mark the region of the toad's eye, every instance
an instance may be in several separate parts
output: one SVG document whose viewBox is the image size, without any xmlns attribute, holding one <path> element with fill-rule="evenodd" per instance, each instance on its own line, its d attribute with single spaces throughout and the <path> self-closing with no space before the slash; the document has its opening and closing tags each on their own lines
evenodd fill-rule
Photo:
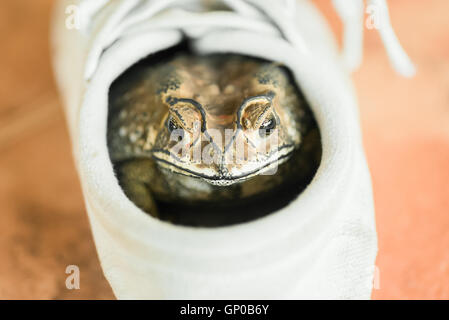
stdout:
<svg viewBox="0 0 449 320">
<path fill-rule="evenodd" d="M 259 129 L 259 135 L 262 137 L 269 136 L 276 127 L 276 121 L 274 117 L 269 117 L 263 122 Z"/>
<path fill-rule="evenodd" d="M 174 118 L 170 116 L 168 119 L 167 123 L 167 127 L 169 131 L 171 134 L 171 138 L 174 140 L 180 141 L 183 139 L 184 135 L 184 130 L 179 126 Z"/>
<path fill-rule="evenodd" d="M 174 118 L 173 117 L 169 117 L 167 122 L 167 126 L 169 131 L 172 132 L 177 129 L 179 129 L 179 127 Z"/>
</svg>

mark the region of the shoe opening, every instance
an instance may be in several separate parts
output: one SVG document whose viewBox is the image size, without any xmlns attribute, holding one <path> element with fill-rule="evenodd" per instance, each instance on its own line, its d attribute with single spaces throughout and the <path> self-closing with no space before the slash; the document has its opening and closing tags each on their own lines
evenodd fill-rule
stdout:
<svg viewBox="0 0 449 320">
<path fill-rule="evenodd" d="M 145 212 L 164 221 L 180 225 L 206 227 L 218 227 L 248 222 L 275 212 L 296 199 L 312 180 L 320 164 L 322 151 L 320 132 L 310 107 L 288 69 L 275 62 L 233 54 L 215 54 L 197 57 L 185 42 L 175 47 L 150 55 L 128 69 L 112 83 L 109 92 L 108 133 L 108 148 L 118 181 L 127 197 Z M 229 152 L 230 146 L 243 147 L 240 158 Z M 181 133 L 173 142 L 169 142 L 177 130 Z M 188 150 L 172 151 L 177 144 Z M 200 158 L 195 158 L 196 147 L 201 148 L 199 152 Z M 213 133 L 215 129 L 224 136 L 219 138 Z M 267 146 L 272 149 L 260 149 L 263 141 Z M 235 157 L 226 163 L 228 153 Z M 212 156 L 209 162 L 204 159 L 204 155 Z"/>
</svg>

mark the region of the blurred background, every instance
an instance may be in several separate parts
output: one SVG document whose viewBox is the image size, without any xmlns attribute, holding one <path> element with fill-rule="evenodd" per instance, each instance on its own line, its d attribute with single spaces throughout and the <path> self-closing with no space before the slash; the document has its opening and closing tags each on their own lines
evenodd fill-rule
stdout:
<svg viewBox="0 0 449 320">
<path fill-rule="evenodd" d="M 365 30 L 364 59 L 362 66 L 353 76 L 359 99 L 365 148 L 372 175 L 379 241 L 379 251 L 376 264 L 379 272 L 379 287 L 373 291 L 373 299 L 449 299 L 449 18 L 449 0 L 388 0 L 393 26 L 402 44 L 416 65 L 419 73 L 412 79 L 400 78 L 390 67 L 376 30 Z M 50 17 L 53 0 L 0 1 L 0 155 L 0 299 L 105 299 L 114 297 L 102 273 L 89 227 L 79 184 L 71 154 L 71 148 L 51 69 L 48 39 Z M 314 0 L 326 16 L 340 41 L 342 28 L 329 0 Z M 81 273 L 81 290 L 68 290 L 65 285 L 67 265 L 79 265 Z"/>
</svg>

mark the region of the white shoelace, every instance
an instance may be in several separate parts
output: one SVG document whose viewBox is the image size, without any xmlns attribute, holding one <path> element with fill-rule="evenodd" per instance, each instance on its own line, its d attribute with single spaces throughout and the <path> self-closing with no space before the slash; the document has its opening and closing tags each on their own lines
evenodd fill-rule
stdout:
<svg viewBox="0 0 449 320">
<path fill-rule="evenodd" d="M 332 0 L 334 6 L 344 25 L 343 46 L 343 58 L 347 67 L 351 70 L 356 69 L 360 64 L 362 59 L 363 39 L 363 31 L 364 27 L 377 29 L 381 37 L 392 67 L 400 74 L 406 77 L 412 77 L 415 73 L 415 68 L 411 61 L 400 44 L 398 39 L 391 25 L 388 8 L 386 0 L 367 0 L 366 12 L 370 15 L 364 22 L 364 0 Z"/>
<path fill-rule="evenodd" d="M 124 33 L 128 29 L 132 27 L 127 21 L 127 16 L 133 16 L 132 23 L 141 22 L 168 8 L 184 6 L 190 4 L 207 5 L 213 2 L 221 2 L 243 17 L 257 20 L 262 23 L 266 20 L 276 24 L 284 33 L 283 35 L 299 50 L 307 53 L 307 48 L 299 32 L 290 32 L 295 29 L 287 27 L 295 16 L 296 2 L 301 0 L 268 1 L 262 0 L 81 0 L 80 5 L 81 13 L 83 17 L 82 32 L 89 34 L 99 27 L 94 38 L 91 42 L 92 46 L 86 65 L 86 78 L 89 79 L 93 74 L 103 51 Z M 361 64 L 363 45 L 363 33 L 364 27 L 375 28 L 379 33 L 392 66 L 400 74 L 407 77 L 414 76 L 415 68 L 399 42 L 391 25 L 387 4 L 386 0 L 367 0 L 366 8 L 363 0 L 331 0 L 344 26 L 343 43 L 343 61 L 349 70 L 354 70 Z M 370 16 L 365 20 L 365 9 Z"/>
</svg>

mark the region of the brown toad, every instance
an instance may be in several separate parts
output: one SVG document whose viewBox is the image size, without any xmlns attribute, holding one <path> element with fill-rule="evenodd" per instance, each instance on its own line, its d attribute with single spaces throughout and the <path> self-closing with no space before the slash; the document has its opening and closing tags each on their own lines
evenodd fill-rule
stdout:
<svg viewBox="0 0 449 320">
<path fill-rule="evenodd" d="M 126 195 L 139 207 L 157 217 L 158 208 L 155 201 L 194 203 L 243 199 L 266 192 L 274 188 L 287 178 L 291 178 L 299 170 L 297 165 L 291 166 L 283 165 L 300 147 L 310 121 L 305 101 L 295 86 L 288 72 L 279 64 L 237 55 L 218 55 L 198 56 L 182 54 L 162 62 L 135 68 L 116 81 L 110 92 L 110 110 L 108 124 L 108 142 L 111 159 L 115 166 L 119 181 Z"/>
</svg>

